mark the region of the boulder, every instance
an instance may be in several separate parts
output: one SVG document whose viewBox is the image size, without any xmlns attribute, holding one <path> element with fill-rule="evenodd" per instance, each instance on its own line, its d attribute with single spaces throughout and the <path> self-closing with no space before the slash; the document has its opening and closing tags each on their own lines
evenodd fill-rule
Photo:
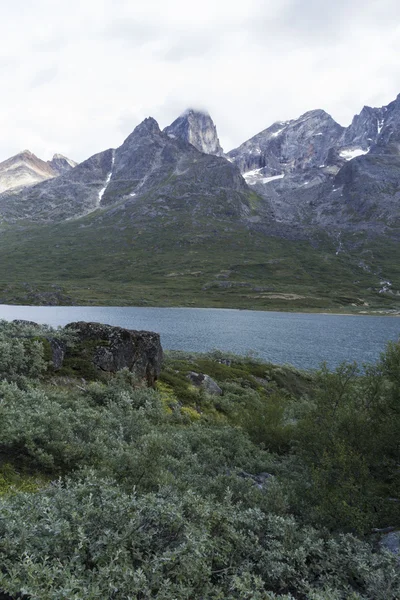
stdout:
<svg viewBox="0 0 400 600">
<path fill-rule="evenodd" d="M 114 373 L 124 368 L 128 369 L 149 386 L 153 387 L 160 373 L 163 354 L 159 334 L 152 332 L 131 330 L 104 324 L 89 322 L 74 322 L 67 325 L 66 329 L 71 330 L 75 333 L 78 347 L 80 345 L 86 356 L 99 371 Z"/>
<path fill-rule="evenodd" d="M 211 395 L 222 395 L 222 389 L 218 385 L 212 378 L 205 374 L 190 372 L 187 377 L 193 385 L 202 389 Z"/>
<path fill-rule="evenodd" d="M 52 363 L 55 370 L 59 370 L 62 366 L 66 351 L 66 344 L 64 341 L 54 338 L 45 335 L 43 339 L 48 341 L 50 345 Z M 35 322 L 28 320 L 17 319 L 12 322 L 17 325 L 28 326 L 32 328 L 33 330 L 37 329 L 38 331 L 39 339 L 42 335 L 43 331 L 43 326 Z"/>
<path fill-rule="evenodd" d="M 380 543 L 381 547 L 391 552 L 397 556 L 400 563 L 400 531 L 393 531 L 388 533 L 381 538 Z"/>
<path fill-rule="evenodd" d="M 54 369 L 57 370 L 62 367 L 67 347 L 65 342 L 57 339 L 51 339 L 49 340 L 52 356 L 52 361 Z"/>
<path fill-rule="evenodd" d="M 264 489 L 268 484 L 273 477 L 270 473 L 264 472 L 257 474 L 251 474 L 244 471 L 238 471 L 238 476 L 244 479 L 249 479 L 253 483 L 260 489 Z"/>
</svg>

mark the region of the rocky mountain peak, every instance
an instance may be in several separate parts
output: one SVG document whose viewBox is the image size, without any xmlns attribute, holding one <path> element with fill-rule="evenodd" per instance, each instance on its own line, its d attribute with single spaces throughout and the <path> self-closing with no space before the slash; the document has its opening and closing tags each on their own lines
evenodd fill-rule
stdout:
<svg viewBox="0 0 400 600">
<path fill-rule="evenodd" d="M 44 161 L 38 157 L 28 149 L 24 149 L 19 153 L 0 163 L 0 193 L 12 189 L 19 187 L 31 186 L 49 179 L 53 178 L 70 170 L 77 164 L 73 161 L 60 155 L 55 155 L 51 161 Z"/>
<path fill-rule="evenodd" d="M 29 149 L 25 149 L 21 151 L 15 156 L 26 156 L 31 158 L 32 157 L 37 158 Z"/>
<path fill-rule="evenodd" d="M 320 167 L 325 164 L 330 150 L 341 136 L 344 130 L 326 111 L 319 109 L 305 112 L 298 119 L 275 123 L 270 127 L 255 136 L 227 155 L 237 165 L 249 183 L 259 183 L 268 184 L 276 179 L 281 179 L 286 175 L 294 172 L 298 173 L 307 169 Z"/>
<path fill-rule="evenodd" d="M 155 119 L 151 117 L 147 117 L 138 125 L 137 125 L 133 131 L 133 134 L 138 135 L 157 134 L 161 133 L 160 127 Z"/>
<path fill-rule="evenodd" d="M 201 152 L 219 156 L 223 156 L 223 150 L 220 144 L 216 127 L 210 115 L 206 112 L 189 108 L 169 126 L 163 130 L 169 137 L 182 139 L 191 144 Z"/>
<path fill-rule="evenodd" d="M 78 166 L 76 162 L 61 154 L 57 153 L 53 155 L 52 160 L 47 163 L 59 174 L 63 174 L 67 172 L 76 166 Z"/>
<path fill-rule="evenodd" d="M 322 109 L 315 109 L 306 112 L 299 117 L 298 121 L 300 121 L 308 119 L 315 119 L 331 121 L 335 122 L 331 115 L 324 110 Z"/>
</svg>

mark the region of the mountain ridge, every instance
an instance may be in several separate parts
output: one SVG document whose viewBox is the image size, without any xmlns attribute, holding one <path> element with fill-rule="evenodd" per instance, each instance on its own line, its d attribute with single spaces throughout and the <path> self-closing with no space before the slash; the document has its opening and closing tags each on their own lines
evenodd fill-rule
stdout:
<svg viewBox="0 0 400 600">
<path fill-rule="evenodd" d="M 163 131 L 152 116 L 139 123 L 118 148 L 104 150 L 57 177 L 32 186 L 0 193 L 1 262 L 14 277 L 1 287 L 5 302 L 12 298 L 15 277 L 31 286 L 66 286 L 67 296 L 82 302 L 134 302 L 139 304 L 236 306 L 243 308 L 323 309 L 365 312 L 376 306 L 394 311 L 399 304 L 400 284 L 400 209 L 400 103 L 397 99 L 385 109 L 363 109 L 345 129 L 322 109 L 305 112 L 299 119 L 275 123 L 226 155 L 221 156 L 217 130 L 209 115 L 188 110 Z M 217 155 L 200 149 L 208 139 Z M 187 131 L 199 133 L 199 150 Z M 97 290 L 93 297 L 83 290 Z"/>
<path fill-rule="evenodd" d="M 44 161 L 30 151 L 26 149 L 0 163 L 0 193 L 16 188 L 34 185 L 41 182 L 55 177 L 72 169 L 77 163 L 60 154 L 55 154 L 51 161 Z"/>
</svg>

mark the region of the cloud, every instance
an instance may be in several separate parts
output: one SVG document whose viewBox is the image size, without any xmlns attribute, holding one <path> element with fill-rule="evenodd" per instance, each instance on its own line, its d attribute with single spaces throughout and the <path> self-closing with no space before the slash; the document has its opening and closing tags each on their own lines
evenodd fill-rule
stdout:
<svg viewBox="0 0 400 600">
<path fill-rule="evenodd" d="M 58 73 L 58 69 L 56 65 L 51 67 L 47 68 L 38 71 L 32 79 L 30 85 L 32 87 L 36 87 L 44 85 L 49 83 L 55 79 Z"/>
<path fill-rule="evenodd" d="M 0 71 L 2 75 L 2 96 L 0 154 L 1 160 L 26 147 L 46 159 L 58 151 L 80 161 L 105 148 L 118 146 L 142 119 L 151 114 L 164 127 L 189 106 L 202 107 L 209 111 L 217 125 L 222 145 L 227 151 L 277 120 L 293 118 L 312 108 L 323 108 L 342 124 L 347 124 L 364 104 L 381 105 L 390 102 L 400 91 L 400 6 L 397 0 L 338 0 L 331 2 L 316 0 L 250 0 L 243 2 L 204 0 L 197 6 L 181 0 L 134 2 L 130 0 L 70 0 L 69 4 L 47 0 L 20 0 L 2 8 L 2 44 L 0 50 Z"/>
</svg>

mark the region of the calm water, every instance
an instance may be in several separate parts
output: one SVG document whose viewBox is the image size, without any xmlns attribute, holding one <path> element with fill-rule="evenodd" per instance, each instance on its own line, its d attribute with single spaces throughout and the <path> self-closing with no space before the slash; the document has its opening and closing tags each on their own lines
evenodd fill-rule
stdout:
<svg viewBox="0 0 400 600">
<path fill-rule="evenodd" d="M 389 340 L 397 340 L 400 335 L 400 318 L 281 313 L 224 309 L 106 307 L 33 307 L 0 305 L 0 320 L 25 319 L 54 326 L 63 325 L 73 321 L 95 321 L 137 330 L 151 330 L 160 333 L 162 344 L 165 349 L 185 350 L 201 352 L 217 349 L 243 355 L 250 351 L 255 352 L 258 357 L 279 364 L 288 363 L 304 369 L 316 368 L 325 360 L 331 368 L 343 361 L 356 361 L 361 364 L 374 362 Z"/>
</svg>

